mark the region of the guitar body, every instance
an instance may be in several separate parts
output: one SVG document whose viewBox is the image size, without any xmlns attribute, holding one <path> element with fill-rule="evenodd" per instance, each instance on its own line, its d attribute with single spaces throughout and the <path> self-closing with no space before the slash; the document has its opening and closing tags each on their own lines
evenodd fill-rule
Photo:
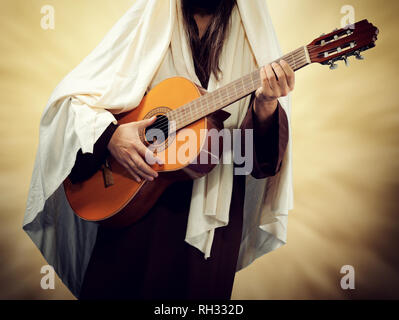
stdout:
<svg viewBox="0 0 399 320">
<path fill-rule="evenodd" d="M 129 174 L 126 169 L 110 156 L 108 161 L 112 176 L 113 184 L 106 187 L 103 170 L 99 170 L 89 179 L 80 183 L 73 184 L 68 177 L 64 182 L 64 189 L 68 200 L 75 213 L 84 220 L 100 222 L 105 225 L 113 227 L 125 226 L 135 222 L 145 215 L 155 203 L 159 197 L 170 184 L 178 180 L 198 178 L 205 175 L 211 171 L 215 165 L 209 159 L 208 164 L 200 164 L 196 160 L 200 157 L 202 152 L 206 152 L 206 157 L 220 157 L 220 153 L 212 156 L 210 148 L 210 136 L 201 134 L 201 130 L 218 129 L 222 129 L 223 120 L 228 117 L 222 110 L 221 119 L 216 116 L 202 119 L 177 131 L 173 137 L 166 140 L 161 148 L 157 148 L 156 156 L 164 160 L 163 166 L 156 164 L 151 167 L 159 173 L 159 177 L 152 182 L 148 181 L 136 182 Z M 153 88 L 143 99 L 139 106 L 133 110 L 118 117 L 118 123 L 123 124 L 162 115 L 194 100 L 201 96 L 201 89 L 185 78 L 176 77 L 165 80 Z M 190 150 L 189 155 L 186 150 Z M 184 156 L 175 156 L 180 154 Z"/>
</svg>

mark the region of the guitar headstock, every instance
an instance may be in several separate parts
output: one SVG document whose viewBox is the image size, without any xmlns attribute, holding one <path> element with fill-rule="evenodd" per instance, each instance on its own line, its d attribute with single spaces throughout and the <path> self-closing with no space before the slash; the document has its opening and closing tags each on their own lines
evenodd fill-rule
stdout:
<svg viewBox="0 0 399 320">
<path fill-rule="evenodd" d="M 374 47 L 379 31 L 375 26 L 366 20 L 363 20 L 352 25 L 349 25 L 342 29 L 338 29 L 328 34 L 323 35 L 316 39 L 307 46 L 309 52 L 309 56 L 312 63 L 318 63 L 326 65 L 330 65 L 330 69 L 336 69 L 337 67 L 336 61 L 343 60 L 347 65 L 347 59 L 351 56 L 355 56 L 357 59 L 362 60 L 361 52 Z"/>
</svg>

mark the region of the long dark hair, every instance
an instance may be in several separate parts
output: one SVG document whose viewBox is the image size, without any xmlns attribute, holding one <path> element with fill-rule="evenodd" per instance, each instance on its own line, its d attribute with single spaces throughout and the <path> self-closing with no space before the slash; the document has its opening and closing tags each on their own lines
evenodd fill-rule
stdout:
<svg viewBox="0 0 399 320">
<path fill-rule="evenodd" d="M 206 87 L 208 77 L 213 73 L 218 80 L 221 72 L 219 64 L 219 58 L 221 54 L 224 42 L 228 32 L 231 14 L 237 0 L 216 0 L 210 1 L 186 0 L 182 0 L 182 8 L 186 31 L 190 40 L 190 44 L 196 68 L 196 72 L 203 86 Z M 213 14 L 212 19 L 206 31 L 200 40 L 199 33 L 194 17 L 194 13 L 207 14 Z"/>
</svg>

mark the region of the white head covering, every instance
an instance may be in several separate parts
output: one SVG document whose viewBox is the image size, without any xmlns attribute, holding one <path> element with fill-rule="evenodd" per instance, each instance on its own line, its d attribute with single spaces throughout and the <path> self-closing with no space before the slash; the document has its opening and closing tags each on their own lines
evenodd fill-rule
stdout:
<svg viewBox="0 0 399 320">
<path fill-rule="evenodd" d="M 183 76 L 199 84 L 194 68 L 190 47 L 184 30 L 180 0 L 138 0 L 117 23 L 93 52 L 58 85 L 50 98 L 41 120 L 40 139 L 23 226 L 26 231 L 67 286 L 78 297 L 86 268 L 96 239 L 97 225 L 79 219 L 73 212 L 66 200 L 62 183 L 72 169 L 79 148 L 85 153 L 93 151 L 93 145 L 109 124 L 116 121 L 113 114 L 133 109 L 139 104 L 146 91 L 161 81 L 173 76 Z M 245 267 L 258 257 L 284 244 L 286 240 L 286 227 L 288 211 L 292 208 L 291 140 L 281 170 L 276 176 L 259 181 L 247 176 L 243 233 L 237 270 Z M 282 56 L 265 1 L 261 0 L 237 0 L 237 5 L 232 14 L 232 26 L 220 59 L 223 76 L 218 82 L 212 75 L 207 90 L 212 91 Z M 219 165 L 204 178 L 195 180 L 193 190 L 186 236 L 186 241 L 203 252 L 206 258 L 210 256 L 215 229 L 228 224 L 229 212 L 233 181 L 233 165 Z M 248 97 L 225 109 L 233 115 L 224 123 L 226 128 L 239 128 L 248 107 Z M 279 100 L 289 118 L 290 112 L 290 99 L 285 98 Z"/>
</svg>

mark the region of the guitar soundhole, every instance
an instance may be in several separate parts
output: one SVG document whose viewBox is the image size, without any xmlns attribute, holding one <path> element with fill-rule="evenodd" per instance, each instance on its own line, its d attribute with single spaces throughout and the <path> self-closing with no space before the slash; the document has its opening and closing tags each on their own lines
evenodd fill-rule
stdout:
<svg viewBox="0 0 399 320">
<path fill-rule="evenodd" d="M 149 145 L 160 145 L 164 143 L 168 138 L 169 134 L 169 119 L 164 115 L 158 115 L 156 120 L 153 124 L 146 128 L 145 133 L 145 138 Z"/>
</svg>

